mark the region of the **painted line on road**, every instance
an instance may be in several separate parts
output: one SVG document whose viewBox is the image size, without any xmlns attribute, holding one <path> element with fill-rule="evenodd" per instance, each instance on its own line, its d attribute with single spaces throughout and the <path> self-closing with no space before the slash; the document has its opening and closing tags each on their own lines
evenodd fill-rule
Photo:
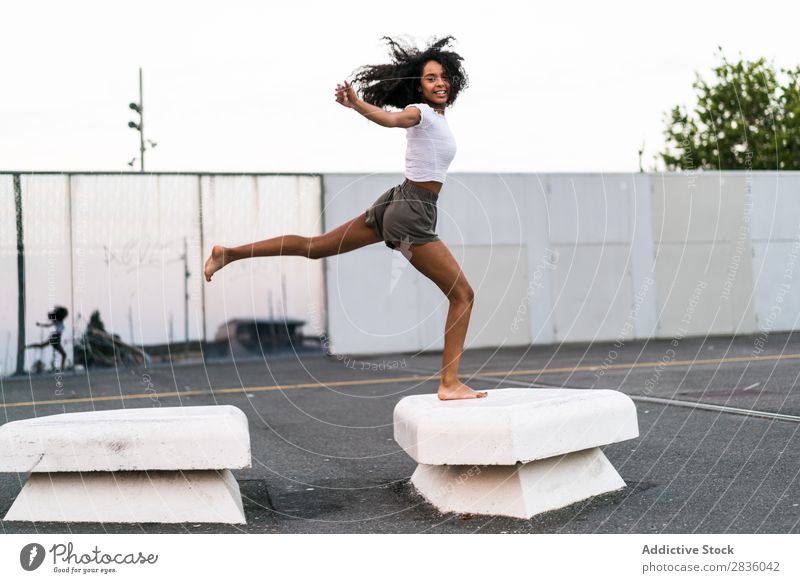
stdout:
<svg viewBox="0 0 800 583">
<path fill-rule="evenodd" d="M 211 390 L 193 390 L 150 393 L 139 393 L 127 395 L 113 395 L 34 401 L 4 403 L 0 404 L 0 408 L 43 406 L 49 405 L 83 403 L 88 403 L 117 400 L 121 401 L 146 399 L 193 396 L 213 396 L 222 394 L 249 393 L 282 390 L 290 390 L 310 388 L 320 389 L 330 387 L 384 384 L 411 381 L 426 381 L 438 379 L 438 373 L 429 377 L 423 376 L 411 376 L 381 379 L 336 381 L 292 384 L 252 387 L 223 388 Z"/>
<path fill-rule="evenodd" d="M 668 405 L 728 413 L 793 422 L 800 423 L 800 416 L 776 413 L 767 411 L 743 409 L 734 407 L 689 401 L 667 399 L 663 398 L 629 395 L 634 401 L 649 402 Z"/>
<path fill-rule="evenodd" d="M 763 418 L 800 423 L 800 416 L 791 415 L 759 410 L 746 409 L 728 406 L 691 401 L 642 396 L 626 393 L 634 402 L 649 402 L 680 407 L 713 411 Z M 562 385 L 551 385 L 540 383 L 529 383 L 500 378 L 486 377 L 486 380 L 517 385 L 530 388 L 561 388 L 583 390 L 597 390 L 583 387 L 569 387 Z M 416 372 L 424 372 L 422 369 Z"/>
<path fill-rule="evenodd" d="M 31 407 L 64 404 L 93 403 L 107 401 L 118 401 L 191 396 L 210 396 L 226 394 L 246 393 L 313 388 L 340 387 L 408 382 L 426 382 L 437 379 L 440 373 L 406 368 L 423 374 L 411 376 L 378 379 L 301 383 L 254 387 L 243 387 L 162 392 L 137 393 L 128 395 L 111 395 L 65 399 L 0 403 L 0 410 L 15 407 Z M 663 362 L 624 363 L 601 366 L 594 365 L 538 369 L 460 373 L 461 377 L 479 377 L 499 382 L 506 382 L 528 386 L 536 386 L 536 383 L 520 383 L 503 377 L 537 374 L 554 374 L 568 372 L 589 372 L 601 369 L 645 368 L 657 366 L 669 366 L 759 361 L 800 359 L 800 354 L 752 357 L 734 357 L 719 359 L 704 359 Z M 775 416 L 780 414 L 765 412 L 753 412 Z M 794 416 L 784 416 L 791 420 L 800 419 Z M 672 405 L 679 402 L 666 400 Z M 537 384 L 542 387 L 549 386 Z M 632 395 L 633 400 L 638 399 Z"/>
</svg>

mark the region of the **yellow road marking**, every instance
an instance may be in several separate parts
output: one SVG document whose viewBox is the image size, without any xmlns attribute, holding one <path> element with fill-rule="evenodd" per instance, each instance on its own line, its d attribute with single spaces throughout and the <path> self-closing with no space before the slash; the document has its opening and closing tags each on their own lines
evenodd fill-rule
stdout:
<svg viewBox="0 0 800 583">
<path fill-rule="evenodd" d="M 372 385 L 404 382 L 427 381 L 438 379 L 438 374 L 428 375 L 417 375 L 380 379 L 334 381 L 251 387 L 223 388 L 211 390 L 194 390 L 151 393 L 139 393 L 128 395 L 113 395 L 67 399 L 2 403 L 0 408 L 42 406 L 64 404 L 87 403 L 118 400 L 123 401 L 129 400 L 192 396 L 204 396 L 226 394 L 264 392 L 266 391 L 345 386 Z M 678 360 L 665 362 L 625 363 L 606 365 L 590 365 L 578 367 L 566 367 L 556 368 L 463 373 L 459 376 L 480 377 L 516 376 L 534 374 L 551 374 L 567 372 L 589 372 L 602 369 L 646 368 L 660 366 L 673 366 L 697 364 L 720 364 L 724 363 L 800 359 L 800 354 L 783 355 L 744 357 L 734 357 L 719 359 Z"/>
<path fill-rule="evenodd" d="M 439 375 L 429 376 L 418 375 L 416 376 L 381 379 L 336 381 L 267 386 L 238 388 L 223 388 L 211 390 L 195 390 L 148 393 L 139 393 L 127 395 L 114 395 L 38 401 L 17 402 L 0 404 L 0 408 L 4 408 L 94 402 L 104 401 L 145 399 L 192 396 L 206 396 L 222 394 L 260 392 L 278 390 L 288 390 L 308 388 L 320 388 L 338 386 L 354 386 L 366 384 L 372 385 L 406 381 L 411 380 L 431 380 Z"/>
</svg>

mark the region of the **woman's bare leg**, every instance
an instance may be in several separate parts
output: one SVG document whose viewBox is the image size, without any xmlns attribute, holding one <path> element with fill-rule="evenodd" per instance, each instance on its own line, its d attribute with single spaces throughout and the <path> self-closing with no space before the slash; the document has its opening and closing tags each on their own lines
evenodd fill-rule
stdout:
<svg viewBox="0 0 800 583">
<path fill-rule="evenodd" d="M 441 240 L 418 245 L 411 245 L 409 261 L 419 271 L 434 282 L 442 291 L 448 299 L 450 304 L 446 321 L 442 369 L 438 393 L 438 398 L 444 400 L 487 397 L 487 393 L 475 391 L 458 380 L 458 369 L 474 300 L 474 293 L 455 259 L 445 244 Z"/>
<path fill-rule="evenodd" d="M 357 217 L 322 235 L 313 237 L 307 237 L 296 235 L 284 235 L 253 243 L 231 248 L 215 245 L 205 263 L 204 272 L 207 281 L 211 281 L 213 274 L 227 264 L 240 259 L 284 255 L 302 256 L 314 259 L 345 253 L 382 240 L 374 229 L 366 225 L 364 212 Z"/>
<path fill-rule="evenodd" d="M 54 361 L 52 362 L 55 362 L 55 352 L 58 352 L 61 356 L 61 370 L 65 370 L 64 369 L 66 358 L 66 353 L 62 346 L 61 345 L 57 345 L 53 347 L 54 349 Z"/>
</svg>

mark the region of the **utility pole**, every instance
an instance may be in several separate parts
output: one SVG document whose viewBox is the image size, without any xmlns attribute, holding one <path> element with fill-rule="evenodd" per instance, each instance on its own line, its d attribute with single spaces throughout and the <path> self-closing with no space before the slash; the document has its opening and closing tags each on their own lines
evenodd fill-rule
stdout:
<svg viewBox="0 0 800 583">
<path fill-rule="evenodd" d="M 642 159 L 645 147 L 645 143 L 644 138 L 642 144 L 641 150 L 640 148 L 638 152 L 639 158 L 639 172 L 643 174 L 644 171 L 642 163 Z"/>
<path fill-rule="evenodd" d="M 128 126 L 137 130 L 140 134 L 140 172 L 144 172 L 144 154 L 145 150 L 144 141 L 143 95 L 142 69 L 140 66 L 139 71 L 139 103 L 130 103 L 128 107 L 138 113 L 140 117 L 138 124 L 132 121 L 128 123 Z"/>
</svg>

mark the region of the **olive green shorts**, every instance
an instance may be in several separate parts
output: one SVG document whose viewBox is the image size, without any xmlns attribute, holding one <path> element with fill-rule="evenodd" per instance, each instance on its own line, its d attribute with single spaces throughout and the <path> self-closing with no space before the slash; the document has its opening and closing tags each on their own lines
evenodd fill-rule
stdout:
<svg viewBox="0 0 800 583">
<path fill-rule="evenodd" d="M 402 184 L 392 187 L 383 194 L 366 210 L 365 217 L 366 224 L 375 230 L 389 248 L 395 249 L 402 245 L 418 244 L 440 240 L 435 232 L 437 221 L 437 194 L 412 184 L 406 179 Z"/>
</svg>

